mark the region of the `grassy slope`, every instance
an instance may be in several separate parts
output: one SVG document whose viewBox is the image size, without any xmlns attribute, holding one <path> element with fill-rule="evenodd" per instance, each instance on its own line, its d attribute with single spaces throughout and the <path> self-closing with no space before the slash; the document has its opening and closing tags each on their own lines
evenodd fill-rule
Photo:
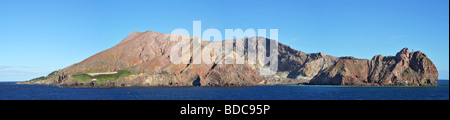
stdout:
<svg viewBox="0 0 450 120">
<path fill-rule="evenodd" d="M 94 81 L 98 84 L 104 84 L 106 82 L 110 80 L 117 80 L 117 79 L 122 77 L 126 77 L 135 73 L 132 72 L 127 70 L 119 70 L 117 74 L 105 74 L 93 76 L 91 76 L 85 73 L 81 73 L 73 74 L 72 77 L 80 83 L 87 83 L 91 81 L 92 79 L 96 79 L 96 81 Z"/>
</svg>

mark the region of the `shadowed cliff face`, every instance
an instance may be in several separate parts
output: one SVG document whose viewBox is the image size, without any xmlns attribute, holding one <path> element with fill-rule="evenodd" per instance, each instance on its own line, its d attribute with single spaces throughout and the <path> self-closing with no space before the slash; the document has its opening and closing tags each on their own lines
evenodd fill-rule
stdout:
<svg viewBox="0 0 450 120">
<path fill-rule="evenodd" d="M 216 61 L 221 61 L 230 56 L 234 56 L 234 59 L 239 59 L 248 60 L 248 47 L 261 47 L 267 51 L 270 49 L 266 46 L 258 46 L 258 44 L 252 44 L 248 46 L 250 42 L 256 42 L 257 39 L 264 40 L 268 43 L 273 40 L 261 37 L 254 37 L 234 40 L 214 41 L 194 41 L 192 36 L 183 36 L 190 38 L 191 45 L 195 42 L 201 43 L 201 47 L 191 47 L 191 51 L 206 49 L 208 44 L 231 41 L 235 47 L 238 40 L 243 41 L 244 47 L 244 55 L 240 56 L 233 52 L 212 57 L 212 64 L 200 63 L 202 64 L 193 64 L 193 53 L 190 53 L 188 59 L 189 63 L 185 64 L 173 64 L 170 60 L 170 54 L 173 46 L 181 41 L 170 41 L 170 34 L 166 34 L 150 31 L 146 32 L 134 32 L 127 36 L 122 42 L 111 48 L 96 54 L 80 62 L 54 72 L 45 77 L 25 82 L 22 84 L 48 84 L 64 86 L 91 87 L 119 87 L 142 86 L 241 86 L 308 83 L 313 84 L 356 85 L 436 85 L 437 76 L 437 72 L 436 68 L 430 60 L 424 54 L 419 51 L 409 53 L 408 49 L 404 49 L 395 56 L 384 57 L 380 55 L 375 56 L 372 60 L 364 60 L 349 58 L 343 58 L 335 57 L 318 53 L 307 54 L 275 41 L 278 45 L 278 71 L 273 75 L 267 75 L 263 76 L 259 74 L 259 68 L 268 66 L 257 62 L 253 64 L 248 64 L 247 61 L 243 64 L 215 64 Z"/>
<path fill-rule="evenodd" d="M 341 59 L 335 64 L 326 69 L 310 81 L 310 84 L 325 85 L 356 85 L 360 86 L 369 85 L 378 85 L 401 86 L 416 86 L 433 85 L 437 85 L 438 73 L 436 68 L 433 63 L 429 60 L 425 54 L 420 51 L 413 52 L 409 52 L 408 48 L 404 48 L 394 56 L 385 56 L 378 55 L 373 57 L 372 60 L 348 59 Z"/>
</svg>

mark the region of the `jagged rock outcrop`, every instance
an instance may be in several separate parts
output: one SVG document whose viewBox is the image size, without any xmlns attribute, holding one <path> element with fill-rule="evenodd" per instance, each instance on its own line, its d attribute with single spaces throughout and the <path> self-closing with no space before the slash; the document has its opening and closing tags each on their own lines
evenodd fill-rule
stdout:
<svg viewBox="0 0 450 120">
<path fill-rule="evenodd" d="M 384 57 L 380 55 L 375 56 L 372 60 L 363 60 L 350 57 L 336 57 L 319 53 L 315 53 L 307 54 L 296 50 L 288 46 L 270 39 L 259 37 L 254 37 L 241 39 L 218 41 L 204 41 L 190 36 L 178 35 L 180 36 L 190 38 L 190 45 L 197 43 L 201 45 L 197 47 L 191 47 L 191 52 L 208 48 L 209 43 L 210 44 L 231 42 L 233 46 L 244 44 L 244 56 L 234 52 L 225 53 L 220 56 L 211 56 L 212 64 L 201 63 L 199 64 L 192 64 L 194 59 L 193 53 L 187 54 L 190 56 L 185 59 L 189 61 L 187 64 L 173 64 L 170 60 L 170 55 L 172 48 L 181 41 L 170 41 L 170 34 L 159 33 L 151 31 L 143 32 L 139 32 L 135 31 L 127 36 L 123 41 L 111 48 L 96 54 L 80 62 L 54 72 L 45 77 L 42 77 L 21 83 L 22 84 L 47 84 L 63 86 L 82 87 L 120 87 L 143 86 L 240 86 L 263 85 L 288 84 L 322 84 L 345 85 L 436 85 L 437 76 L 437 72 L 436 68 L 430 60 L 424 54 L 419 51 L 410 53 L 408 49 L 404 49 L 395 56 L 390 56 Z M 268 43 L 272 41 L 278 43 L 278 70 L 274 75 L 264 76 L 259 74 L 259 68 L 267 66 L 261 63 L 247 64 L 215 64 L 215 62 L 222 62 L 230 56 L 234 60 L 238 59 L 247 60 L 249 47 L 260 48 L 268 50 L 267 46 L 258 46 L 258 44 L 248 44 L 256 42 L 257 39 L 264 40 Z"/>
<path fill-rule="evenodd" d="M 430 59 L 428 59 L 426 55 L 420 51 L 413 52 L 409 52 L 408 48 L 404 48 L 394 56 L 387 56 L 377 55 L 372 58 L 372 60 L 352 59 L 341 59 L 335 64 L 326 69 L 311 80 L 309 84 L 322 85 L 355 85 L 360 86 L 371 85 L 376 85 L 403 86 L 414 86 L 437 85 L 438 74 L 437 69 Z"/>
</svg>

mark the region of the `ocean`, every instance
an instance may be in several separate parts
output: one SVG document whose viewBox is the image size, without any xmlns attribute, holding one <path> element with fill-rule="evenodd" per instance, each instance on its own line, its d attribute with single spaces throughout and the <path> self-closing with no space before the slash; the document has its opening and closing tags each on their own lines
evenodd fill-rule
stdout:
<svg viewBox="0 0 450 120">
<path fill-rule="evenodd" d="M 304 86 L 293 85 L 252 86 L 242 87 L 142 87 L 120 88 L 68 88 L 55 86 L 39 85 L 16 85 L 15 82 L 0 82 L 0 100 L 449 100 L 449 80 L 438 80 L 438 86 L 415 87 L 393 87 L 383 86 L 379 87 L 367 86 L 362 87 L 358 86 L 339 86 L 317 85 L 302 85 Z"/>
</svg>

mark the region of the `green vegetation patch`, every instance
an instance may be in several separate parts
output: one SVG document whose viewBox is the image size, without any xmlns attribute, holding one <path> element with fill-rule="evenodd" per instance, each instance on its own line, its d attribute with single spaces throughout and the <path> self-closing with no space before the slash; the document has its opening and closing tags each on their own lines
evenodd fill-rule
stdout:
<svg viewBox="0 0 450 120">
<path fill-rule="evenodd" d="M 42 76 L 37 78 L 32 79 L 28 82 L 36 83 L 35 82 L 46 80 L 50 78 L 55 76 L 56 74 L 57 76 L 58 71 L 54 71 L 52 72 L 46 76 Z"/>
<path fill-rule="evenodd" d="M 346 74 L 345 69 L 343 65 L 344 64 L 336 64 L 333 68 L 333 70 L 338 71 L 336 72 L 342 75 L 345 75 Z"/>
<path fill-rule="evenodd" d="M 91 81 L 92 81 L 98 84 L 103 84 L 108 81 L 111 80 L 116 80 L 120 78 L 129 76 L 135 73 L 132 72 L 127 70 L 120 70 L 115 74 L 103 74 L 92 76 L 91 76 L 86 73 L 81 73 L 73 74 L 72 77 L 80 83 L 87 83 Z"/>
<path fill-rule="evenodd" d="M 31 83 L 32 81 L 32 83 L 44 80 L 48 79 L 47 78 L 46 76 L 40 76 L 42 77 L 35 78 L 30 80 Z"/>
<path fill-rule="evenodd" d="M 409 74 L 415 72 L 410 68 L 412 67 L 408 67 L 407 69 L 402 72 L 402 76 L 407 76 Z"/>
<path fill-rule="evenodd" d="M 121 70 L 117 71 L 119 73 L 115 74 L 118 78 L 124 77 L 127 77 L 134 74 L 133 72 L 126 70 Z"/>
<path fill-rule="evenodd" d="M 428 64 L 432 64 L 432 62 L 429 58 L 425 58 L 428 63 Z"/>
<path fill-rule="evenodd" d="M 73 74 L 72 77 L 73 78 L 79 82 L 82 83 L 86 83 L 92 80 L 93 79 L 95 79 L 93 77 L 85 73 L 76 73 L 78 74 Z"/>
</svg>

